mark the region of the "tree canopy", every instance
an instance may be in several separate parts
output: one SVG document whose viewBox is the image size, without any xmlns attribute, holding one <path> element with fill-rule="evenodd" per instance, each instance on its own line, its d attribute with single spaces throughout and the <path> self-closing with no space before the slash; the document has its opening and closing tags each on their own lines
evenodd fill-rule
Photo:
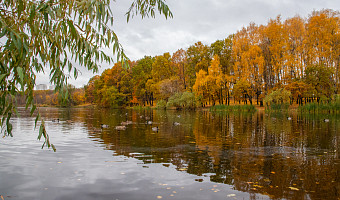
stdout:
<svg viewBox="0 0 340 200">
<path fill-rule="evenodd" d="M 50 71 L 50 83 L 56 86 L 56 91 L 63 92 L 69 77 L 77 78 L 79 71 L 74 63 L 84 66 L 88 70 L 96 72 L 102 62 L 113 62 L 114 58 L 108 55 L 103 49 L 107 48 L 112 49 L 113 54 L 126 66 L 128 59 L 113 29 L 114 18 L 110 7 L 113 1 L 109 0 L 98 0 L 94 1 L 86 0 L 40 0 L 36 1 L 22 0 L 2 0 L 0 6 L 0 39 L 1 43 L 0 50 L 0 105 L 1 127 L 5 135 L 12 135 L 12 126 L 9 119 L 16 110 L 16 103 L 15 96 L 20 93 L 26 95 L 26 109 L 30 109 L 31 114 L 35 113 L 36 107 L 33 100 L 33 90 L 36 83 L 36 73 Z M 128 22 L 134 16 L 139 15 L 143 17 L 155 17 L 155 13 L 158 12 L 167 18 L 173 16 L 164 0 L 134 0 L 126 14 Z M 38 113 L 35 122 L 41 121 L 38 139 L 45 138 L 45 145 L 50 146 L 55 150 L 54 146 L 50 144 L 43 121 Z M 64 96 L 69 95 L 65 89 Z"/>
<path fill-rule="evenodd" d="M 282 20 L 280 16 L 270 20 L 264 25 L 259 25 L 252 23 L 222 40 L 217 40 L 208 46 L 199 41 L 185 49 L 180 49 L 172 54 L 166 53 L 153 57 L 145 57 L 132 63 L 130 69 L 121 69 L 133 79 L 130 90 L 122 91 L 117 89 L 125 95 L 123 105 L 139 104 L 152 106 L 154 101 L 168 101 L 177 93 L 194 92 L 198 101 L 198 105 L 228 104 L 233 96 L 234 102 L 253 103 L 253 98 L 256 98 L 256 103 L 261 105 L 265 96 L 274 92 L 279 93 L 284 89 L 290 92 L 290 103 L 296 102 L 302 104 L 302 98 L 306 102 L 315 100 L 319 102 L 321 98 L 329 101 L 334 94 L 338 93 L 340 86 L 339 78 L 340 60 L 340 28 L 340 15 L 338 11 L 329 10 L 313 11 L 307 19 L 299 16 Z M 109 83 L 120 87 L 120 83 L 114 81 Z M 113 79 L 101 77 L 97 84 L 106 79 Z M 280 103 L 284 101 L 270 101 L 274 103 Z M 117 68 L 116 63 L 112 69 Z"/>
</svg>

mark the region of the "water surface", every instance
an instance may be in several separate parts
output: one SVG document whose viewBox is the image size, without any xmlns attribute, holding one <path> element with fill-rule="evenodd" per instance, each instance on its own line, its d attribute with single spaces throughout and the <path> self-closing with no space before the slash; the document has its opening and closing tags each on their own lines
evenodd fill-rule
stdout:
<svg viewBox="0 0 340 200">
<path fill-rule="evenodd" d="M 0 139 L 0 194 L 6 199 L 87 199 L 202 199 L 340 199 L 340 158 L 339 153 L 340 141 L 339 124 L 340 116 L 332 115 L 271 114 L 261 112 L 252 114 L 213 112 L 206 111 L 188 112 L 150 110 L 137 111 L 129 110 L 105 110 L 82 108 L 65 109 L 51 108 L 40 108 L 40 112 L 44 116 L 50 139 L 57 149 L 55 153 L 48 149 L 41 149 L 42 141 L 37 141 L 38 131 L 34 129 L 34 119 L 22 111 L 20 117 L 13 118 L 13 138 L 7 137 Z M 119 131 L 114 128 L 124 121 L 132 121 L 125 131 Z M 101 129 L 99 124 L 108 124 L 109 128 Z M 61 119 L 59 124 L 51 121 L 57 118 Z M 323 118 L 329 118 L 330 122 L 324 122 Z M 158 127 L 158 132 L 152 130 L 152 127 Z M 146 121 L 152 121 L 151 125 Z"/>
</svg>

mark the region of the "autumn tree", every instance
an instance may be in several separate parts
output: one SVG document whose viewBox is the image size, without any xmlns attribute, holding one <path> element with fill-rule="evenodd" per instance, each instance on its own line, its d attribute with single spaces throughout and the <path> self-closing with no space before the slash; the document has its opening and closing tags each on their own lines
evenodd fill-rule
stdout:
<svg viewBox="0 0 340 200">
<path fill-rule="evenodd" d="M 246 78 L 248 82 L 255 91 L 258 99 L 260 94 L 263 92 L 265 84 L 266 83 L 264 79 L 266 73 L 264 68 L 265 62 L 263 52 L 260 46 L 261 37 L 260 28 L 253 23 L 251 23 L 248 27 L 243 29 L 235 34 L 233 44 L 234 71 L 236 80 L 244 79 Z"/>
<path fill-rule="evenodd" d="M 196 95 L 198 100 L 201 104 L 203 106 L 206 104 L 204 103 L 208 101 L 208 96 L 209 96 L 207 92 L 207 87 L 206 80 L 207 72 L 203 70 L 199 70 L 198 74 L 197 72 L 196 75 L 196 80 L 194 86 L 193 84 L 193 89 Z"/>
<path fill-rule="evenodd" d="M 148 80 L 147 85 L 153 93 L 153 97 L 158 98 L 156 99 L 161 99 L 160 88 L 160 83 L 165 80 L 173 78 L 175 75 L 175 70 L 172 66 L 171 56 L 170 53 L 164 53 L 163 55 L 157 56 L 156 56 L 154 61 L 152 65 L 152 72 L 151 70 L 152 79 Z"/>
<path fill-rule="evenodd" d="M 250 83 L 244 78 L 238 80 L 234 86 L 233 89 L 233 95 L 235 100 L 241 102 L 239 101 L 243 101 L 246 105 L 249 99 L 250 104 L 252 104 L 252 98 L 254 94 L 254 92 L 253 88 L 252 88 Z"/>
<path fill-rule="evenodd" d="M 340 49 L 340 41 L 339 43 L 340 35 L 340 15 L 338 11 L 328 10 L 322 10 L 320 11 L 314 11 L 309 18 L 306 27 L 307 31 L 307 35 L 306 42 L 308 55 L 307 58 L 307 64 L 310 66 L 314 65 L 318 65 L 334 69 L 334 78 L 336 85 L 339 85 L 339 77 Z"/>
<path fill-rule="evenodd" d="M 172 63 L 175 73 L 179 78 L 181 81 L 184 88 L 185 89 L 187 89 L 187 83 L 189 78 L 187 69 L 188 65 L 186 51 L 182 49 L 178 49 L 172 56 Z"/>
<path fill-rule="evenodd" d="M 151 73 L 152 69 L 152 65 L 155 59 L 149 56 L 145 56 L 145 57 L 137 61 L 135 66 L 131 69 L 132 71 L 133 92 L 133 99 L 137 99 L 136 103 L 140 103 L 144 105 L 151 102 L 151 91 L 147 89 L 146 84 L 148 80 L 152 77 Z"/>
<path fill-rule="evenodd" d="M 233 65 L 232 59 L 233 61 L 232 55 L 233 39 L 234 35 L 229 35 L 228 37 L 222 40 L 218 40 L 211 44 L 210 47 L 210 54 L 214 56 L 214 55 L 218 55 L 220 59 L 220 62 L 222 73 L 226 75 L 230 75 L 233 71 L 233 68 L 232 63 Z"/>
<path fill-rule="evenodd" d="M 198 71 L 203 70 L 207 71 L 210 63 L 211 57 L 209 47 L 201 42 L 198 42 L 188 48 L 187 51 L 187 58 L 188 64 L 187 73 L 190 74 L 189 81 L 189 86 L 191 87 L 195 84 L 196 74 Z"/>
<path fill-rule="evenodd" d="M 99 79 L 100 77 L 101 76 L 97 75 L 93 77 L 88 81 L 87 85 L 85 85 L 85 99 L 87 103 L 94 103 L 95 101 L 95 81 Z"/>
<path fill-rule="evenodd" d="M 285 82 L 293 81 L 294 79 L 303 77 L 306 64 L 305 62 L 307 53 L 306 46 L 306 39 L 307 34 L 306 31 L 305 20 L 298 16 L 285 20 L 284 25 L 284 29 L 287 35 L 287 45 L 288 49 L 286 53 L 286 62 L 287 70 L 285 78 Z"/>
</svg>

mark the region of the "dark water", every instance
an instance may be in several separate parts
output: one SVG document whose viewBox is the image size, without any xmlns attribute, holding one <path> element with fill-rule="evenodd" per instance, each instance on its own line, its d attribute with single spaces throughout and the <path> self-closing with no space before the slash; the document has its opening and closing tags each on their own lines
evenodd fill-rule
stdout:
<svg viewBox="0 0 340 200">
<path fill-rule="evenodd" d="M 21 118 L 13 118 L 14 137 L 0 138 L 0 194 L 5 199 L 77 199 L 81 200 L 92 199 L 128 200 L 133 199 L 147 200 L 158 199 L 340 199 L 340 116 L 331 115 L 268 114 L 261 112 L 251 114 L 165 111 L 149 110 L 142 111 L 122 110 L 71 109 L 41 108 L 40 110 L 46 121 L 47 130 L 57 149 L 56 153 L 46 149 L 41 150 L 42 141 L 37 141 L 38 131 L 34 129 L 34 119 L 21 112 Z M 127 120 L 134 122 L 123 131 L 117 131 L 114 127 Z M 145 117 L 149 117 L 153 124 L 147 126 Z M 102 130 L 99 125 L 103 123 L 111 126 Z M 51 122 L 56 118 L 60 118 L 60 123 Z M 153 131 L 151 127 L 159 127 L 158 132 Z M 330 122 L 324 122 L 323 118 L 329 118 Z M 292 117 L 291 121 L 287 119 L 288 115 Z M 181 124 L 174 126 L 174 121 Z"/>
</svg>

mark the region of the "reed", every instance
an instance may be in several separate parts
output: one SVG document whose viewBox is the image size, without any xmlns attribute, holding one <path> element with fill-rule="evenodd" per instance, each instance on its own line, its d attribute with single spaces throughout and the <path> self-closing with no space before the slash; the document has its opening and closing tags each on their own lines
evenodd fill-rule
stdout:
<svg viewBox="0 0 340 200">
<path fill-rule="evenodd" d="M 219 111 L 236 112 L 255 112 L 256 110 L 255 106 L 253 105 L 215 105 L 210 107 L 210 111 Z"/>
<path fill-rule="evenodd" d="M 313 113 L 340 113 L 340 102 L 336 101 L 338 102 L 322 103 L 309 103 L 298 107 L 298 109 L 300 112 Z"/>
</svg>

